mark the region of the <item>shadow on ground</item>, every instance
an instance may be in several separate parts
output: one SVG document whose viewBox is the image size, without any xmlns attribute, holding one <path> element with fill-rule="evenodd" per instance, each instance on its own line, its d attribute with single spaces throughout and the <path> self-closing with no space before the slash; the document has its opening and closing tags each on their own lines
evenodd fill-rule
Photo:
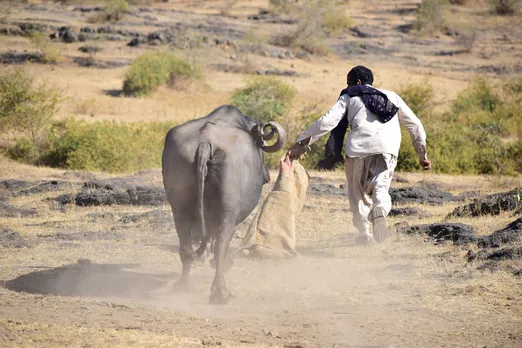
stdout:
<svg viewBox="0 0 522 348">
<path fill-rule="evenodd" d="M 102 93 L 105 95 L 113 97 L 122 97 L 125 95 L 123 91 L 124 90 L 118 89 L 111 89 L 107 90 L 103 90 Z"/>
<path fill-rule="evenodd" d="M 177 274 L 155 275 L 130 271 L 125 269 L 138 267 L 138 264 L 99 264 L 93 263 L 89 260 L 82 259 L 77 263 L 51 269 L 29 273 L 4 282 L 3 286 L 12 291 L 46 295 L 70 296 L 115 297 L 141 297 L 148 296 L 150 292 L 164 286 L 171 280 L 177 278 Z"/>
</svg>

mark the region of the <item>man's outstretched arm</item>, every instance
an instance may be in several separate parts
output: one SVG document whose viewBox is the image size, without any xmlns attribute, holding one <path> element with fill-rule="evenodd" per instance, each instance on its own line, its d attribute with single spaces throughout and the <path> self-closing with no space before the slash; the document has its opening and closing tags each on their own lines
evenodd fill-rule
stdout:
<svg viewBox="0 0 522 348">
<path fill-rule="evenodd" d="M 298 139 L 296 144 L 290 148 L 289 153 L 292 158 L 297 158 L 303 154 L 310 145 L 326 134 L 337 126 L 346 113 L 347 103 L 350 98 L 346 95 L 341 96 L 333 107 L 304 131 Z"/>
<path fill-rule="evenodd" d="M 413 145 L 418 157 L 420 165 L 426 170 L 431 169 L 431 161 L 428 160 L 426 152 L 426 134 L 423 126 L 420 120 L 402 99 L 399 95 L 398 114 L 400 123 L 404 125 L 411 136 Z"/>
</svg>

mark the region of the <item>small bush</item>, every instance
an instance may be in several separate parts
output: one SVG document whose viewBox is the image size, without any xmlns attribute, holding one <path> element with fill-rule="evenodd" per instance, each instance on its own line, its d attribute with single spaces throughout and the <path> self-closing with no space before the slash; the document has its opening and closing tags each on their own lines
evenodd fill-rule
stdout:
<svg viewBox="0 0 522 348">
<path fill-rule="evenodd" d="M 258 119 L 264 122 L 280 120 L 289 110 L 297 92 L 294 87 L 284 82 L 273 77 L 256 77 L 248 82 L 246 87 L 236 90 L 232 97 L 232 104 L 239 108 L 245 115 Z"/>
<path fill-rule="evenodd" d="M 198 68 L 192 65 L 188 61 L 165 52 L 154 52 L 147 53 L 137 58 L 126 73 L 123 85 L 123 92 L 127 95 L 143 96 L 152 94 L 160 85 L 168 83 L 169 86 L 175 88 L 180 86 L 185 82 L 200 78 L 201 74 Z"/>
<path fill-rule="evenodd" d="M 309 0 L 302 3 L 297 3 L 294 11 L 299 18 L 299 22 L 295 31 L 289 33 L 287 32 L 274 38 L 273 43 L 277 45 L 300 48 L 310 53 L 320 55 L 327 55 L 331 53 L 330 48 L 326 45 L 325 40 L 328 35 L 340 31 L 345 30 L 351 26 L 351 21 L 336 5 L 335 1 L 331 0 Z"/>
<path fill-rule="evenodd" d="M 89 18 L 89 22 L 93 23 L 104 22 L 114 22 L 118 21 L 123 18 L 124 14 L 128 11 L 128 2 L 125 0 L 105 0 L 106 5 L 103 12 L 96 14 Z"/>
<path fill-rule="evenodd" d="M 418 10 L 417 16 L 416 20 L 414 24 L 414 28 L 419 31 L 426 33 L 431 33 L 441 30 L 444 24 L 442 14 L 443 6 L 446 0 L 423 0 Z"/>
<path fill-rule="evenodd" d="M 91 170 L 113 172 L 127 172 L 160 166 L 165 134 L 174 125 L 169 122 L 151 122 L 119 123 L 112 121 L 104 121 L 92 123 L 70 119 L 62 122 L 55 123 L 49 141 L 48 150 L 39 157 L 38 162 L 49 166 L 67 168 L 77 170 Z"/>
<path fill-rule="evenodd" d="M 60 50 L 56 44 L 52 42 L 46 34 L 41 32 L 33 32 L 29 34 L 29 38 L 32 44 L 37 50 L 40 55 L 42 62 L 54 64 L 59 62 L 61 58 L 61 54 Z"/>
<path fill-rule="evenodd" d="M 499 15 L 513 15 L 521 11 L 522 4 L 522 0 L 488 0 L 488 4 L 493 12 Z"/>
<path fill-rule="evenodd" d="M 2 133 L 9 132 L 13 132 L 13 134 L 21 134 L 37 145 L 43 141 L 51 124 L 51 120 L 54 115 L 59 109 L 60 104 L 64 98 L 63 92 L 43 84 L 36 86 L 32 78 L 27 75 L 21 70 L 16 70 L 12 72 L 0 75 L 0 128 Z"/>
<path fill-rule="evenodd" d="M 287 14 L 296 12 L 298 8 L 298 0 L 269 0 L 269 4 L 271 8 L 274 12 L 283 13 Z"/>
<path fill-rule="evenodd" d="M 434 90 L 432 85 L 427 82 L 420 82 L 422 83 L 417 83 L 405 85 L 401 86 L 399 94 L 405 102 L 412 110 L 417 116 L 429 114 L 432 110 L 434 95 Z"/>
<path fill-rule="evenodd" d="M 322 27 L 329 33 L 335 33 L 345 31 L 350 28 L 353 24 L 352 20 L 341 10 L 340 10 L 333 7 L 324 12 Z"/>
</svg>

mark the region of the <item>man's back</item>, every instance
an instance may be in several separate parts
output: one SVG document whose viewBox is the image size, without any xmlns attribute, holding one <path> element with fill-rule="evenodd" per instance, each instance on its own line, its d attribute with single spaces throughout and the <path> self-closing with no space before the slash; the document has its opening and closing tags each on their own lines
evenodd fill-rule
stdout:
<svg viewBox="0 0 522 348">
<path fill-rule="evenodd" d="M 345 93 L 341 98 L 346 98 L 346 116 L 350 125 L 350 131 L 347 138 L 345 149 L 347 156 L 352 157 L 360 157 L 377 154 L 388 153 L 397 156 L 399 151 L 401 137 L 399 121 L 399 117 L 395 116 L 389 121 L 385 123 L 381 122 L 378 116 L 369 111 L 367 107 L 365 106 L 361 97 L 350 97 Z M 399 113 L 403 113 L 401 107 L 404 103 L 400 97 L 394 92 L 381 89 L 377 89 L 387 96 L 389 100 L 399 108 Z"/>
</svg>

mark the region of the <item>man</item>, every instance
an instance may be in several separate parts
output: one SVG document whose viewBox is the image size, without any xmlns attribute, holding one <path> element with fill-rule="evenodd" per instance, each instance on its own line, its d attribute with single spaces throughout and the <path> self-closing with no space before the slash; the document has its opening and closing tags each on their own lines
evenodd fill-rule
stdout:
<svg viewBox="0 0 522 348">
<path fill-rule="evenodd" d="M 410 134 L 421 166 L 426 170 L 432 169 L 426 154 L 426 134 L 420 121 L 398 94 L 391 91 L 373 88 L 373 75 L 370 69 L 363 66 L 356 66 L 347 75 L 348 88 L 344 90 L 334 106 L 306 130 L 302 134 L 295 145 L 288 151 L 291 158 L 298 158 L 306 152 L 311 144 L 338 126 L 345 116 L 350 129 L 345 145 L 346 158 L 345 163 L 350 210 L 353 214 L 353 223 L 360 233 L 356 243 L 366 245 L 375 242 L 381 242 L 391 235 L 386 225 L 386 217 L 391 209 L 391 198 L 388 192 L 397 160 L 401 139 L 400 124 L 404 125 Z M 373 223 L 373 234 L 369 229 Z M 344 138 L 344 132 L 340 135 Z"/>
</svg>

